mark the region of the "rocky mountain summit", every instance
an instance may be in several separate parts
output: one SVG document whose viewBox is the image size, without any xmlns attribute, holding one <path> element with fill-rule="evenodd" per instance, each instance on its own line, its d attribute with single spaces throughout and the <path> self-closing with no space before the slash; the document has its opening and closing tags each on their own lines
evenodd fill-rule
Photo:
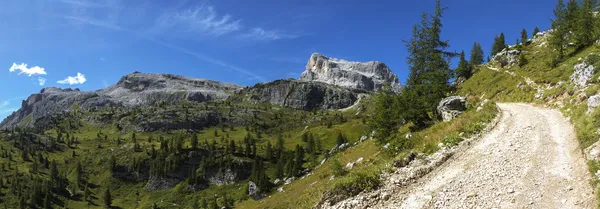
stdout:
<svg viewBox="0 0 600 209">
<path fill-rule="evenodd" d="M 372 61 L 368 62 L 354 62 L 333 58 L 327 57 L 318 53 L 313 53 L 310 58 L 307 64 L 306 69 L 302 74 L 300 78 L 301 81 L 316 81 L 338 86 L 359 89 L 369 91 L 375 91 L 386 85 L 391 85 L 394 90 L 398 92 L 400 91 L 402 87 L 397 76 L 389 69 L 387 65 L 381 62 Z"/>
</svg>

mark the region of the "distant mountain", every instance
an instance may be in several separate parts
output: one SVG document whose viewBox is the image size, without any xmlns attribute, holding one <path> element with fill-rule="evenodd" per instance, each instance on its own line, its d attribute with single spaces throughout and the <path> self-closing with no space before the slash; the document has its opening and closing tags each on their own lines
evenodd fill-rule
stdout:
<svg viewBox="0 0 600 209">
<path fill-rule="evenodd" d="M 352 62 L 334 58 L 327 57 L 318 53 L 313 53 L 310 58 L 307 64 L 306 69 L 301 75 L 300 80 L 305 81 L 316 81 L 339 86 L 359 89 L 369 91 L 375 91 L 386 85 L 390 85 L 394 90 L 398 92 L 401 90 L 402 86 L 399 81 L 397 75 L 390 70 L 387 65 L 381 62 L 374 61 L 366 62 Z"/>
<path fill-rule="evenodd" d="M 238 102 L 259 103 L 269 103 L 302 110 L 325 109 L 339 109 L 348 107 L 354 104 L 362 94 L 368 94 L 388 84 L 398 91 L 402 88 L 396 75 L 390 71 L 386 65 L 380 62 L 350 62 L 327 57 L 316 53 L 309 58 L 306 70 L 298 80 L 278 80 L 273 82 L 258 84 L 252 87 L 244 87 L 239 85 L 203 79 L 190 78 L 171 74 L 146 74 L 137 72 L 123 76 L 119 82 L 109 87 L 95 91 L 85 92 L 75 89 L 63 89 L 51 87 L 42 89 L 39 93 L 31 95 L 22 103 L 21 108 L 2 121 L 0 128 L 12 128 L 17 126 L 28 127 L 35 127 L 37 122 L 56 113 L 68 111 L 74 107 L 85 109 L 92 109 L 106 107 L 130 107 L 154 105 L 159 103 L 176 104 L 185 101 L 203 102 L 214 101 L 234 100 Z"/>
</svg>

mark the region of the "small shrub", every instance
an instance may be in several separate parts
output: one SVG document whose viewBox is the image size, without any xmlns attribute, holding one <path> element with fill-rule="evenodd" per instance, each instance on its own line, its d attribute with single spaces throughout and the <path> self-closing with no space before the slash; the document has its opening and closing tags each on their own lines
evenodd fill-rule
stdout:
<svg viewBox="0 0 600 209">
<path fill-rule="evenodd" d="M 464 139 L 457 134 L 452 134 L 447 136 L 443 139 L 443 143 L 448 146 L 455 146 L 457 145 L 464 140 Z"/>
<path fill-rule="evenodd" d="M 356 172 L 352 173 L 346 177 L 340 179 L 336 181 L 333 185 L 331 192 L 334 195 L 349 196 L 353 196 L 358 194 L 363 191 L 369 191 L 375 189 L 380 186 L 381 182 L 379 176 L 380 171 L 366 170 Z"/>
<path fill-rule="evenodd" d="M 332 163 L 333 163 L 332 167 L 333 173 L 335 176 L 343 176 L 347 174 L 347 172 L 344 168 L 338 158 L 334 159 Z"/>
</svg>

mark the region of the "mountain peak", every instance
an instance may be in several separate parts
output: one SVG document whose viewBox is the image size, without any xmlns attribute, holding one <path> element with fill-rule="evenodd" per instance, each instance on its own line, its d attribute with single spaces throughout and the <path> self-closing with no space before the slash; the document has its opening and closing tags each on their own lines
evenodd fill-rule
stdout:
<svg viewBox="0 0 600 209">
<path fill-rule="evenodd" d="M 346 61 L 342 59 L 332 58 L 326 56 L 315 52 L 310 57 L 305 70 L 301 75 L 300 80 L 305 81 L 316 81 L 339 86 L 359 89 L 369 91 L 375 91 L 386 85 L 390 85 L 396 91 L 400 91 L 401 85 L 396 74 L 393 73 L 385 63 L 377 61 L 361 62 Z"/>
</svg>

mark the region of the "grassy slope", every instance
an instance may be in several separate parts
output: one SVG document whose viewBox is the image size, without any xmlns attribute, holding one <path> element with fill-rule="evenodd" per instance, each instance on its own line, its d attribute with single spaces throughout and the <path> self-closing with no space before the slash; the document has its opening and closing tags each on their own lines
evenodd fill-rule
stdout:
<svg viewBox="0 0 600 209">
<path fill-rule="evenodd" d="M 490 70 L 487 66 L 498 66 L 493 62 L 489 65 L 479 67 L 476 73 L 459 87 L 459 94 L 487 98 L 501 102 L 525 102 L 557 108 L 567 117 L 569 117 L 576 130 L 578 139 L 583 150 L 598 141 L 599 136 L 597 131 L 600 127 L 600 111 L 597 110 L 591 113 L 587 113 L 587 97 L 597 94 L 600 87 L 598 80 L 598 63 L 590 60 L 596 68 L 593 78 L 586 87 L 577 87 L 568 81 L 574 70 L 574 65 L 581 63 L 591 54 L 600 54 L 600 47 L 595 45 L 576 52 L 572 47 L 567 50 L 568 56 L 553 69 L 550 64 L 552 57 L 557 55 L 551 48 L 540 44 L 546 41 L 542 39 L 524 48 L 525 55 L 529 63 L 521 67 L 517 66 L 502 69 L 498 67 L 501 72 Z M 600 168 L 600 162 L 589 161 L 591 173 L 596 173 Z M 527 85 L 517 86 L 521 82 L 525 83 L 526 78 L 534 81 L 536 86 L 542 90 L 540 92 L 532 86 Z M 593 183 L 596 187 L 596 194 L 600 195 L 599 183 L 596 177 Z M 506 72 L 512 72 L 517 76 L 511 76 Z M 541 93 L 536 98 L 536 93 Z"/>
<path fill-rule="evenodd" d="M 312 175 L 296 181 L 289 185 L 283 187 L 284 192 L 275 193 L 260 201 L 248 200 L 236 206 L 240 208 L 312 208 L 323 198 L 323 194 L 328 191 L 343 192 L 349 187 L 361 188 L 366 186 L 356 182 L 367 178 L 371 178 L 392 169 L 390 165 L 393 160 L 398 159 L 410 152 L 418 152 L 431 153 L 437 151 L 439 143 L 447 143 L 450 136 L 457 136 L 462 132 L 464 137 L 468 137 L 482 130 L 497 114 L 495 103 L 491 102 L 484 105 L 482 111 L 476 111 L 480 100 L 473 99 L 466 112 L 451 122 L 442 122 L 421 131 L 413 133 L 413 137 L 407 142 L 404 137 L 408 130 L 406 126 L 399 128 L 396 138 L 391 141 L 390 149 L 383 149 L 375 140 L 369 140 L 357 146 L 330 158 L 338 158 L 343 165 L 349 162 L 353 162 L 362 156 L 365 160 L 356 166 L 345 176 L 329 180 L 333 174 L 331 167 L 333 162 L 329 159 L 325 164 L 314 171 Z"/>
</svg>

